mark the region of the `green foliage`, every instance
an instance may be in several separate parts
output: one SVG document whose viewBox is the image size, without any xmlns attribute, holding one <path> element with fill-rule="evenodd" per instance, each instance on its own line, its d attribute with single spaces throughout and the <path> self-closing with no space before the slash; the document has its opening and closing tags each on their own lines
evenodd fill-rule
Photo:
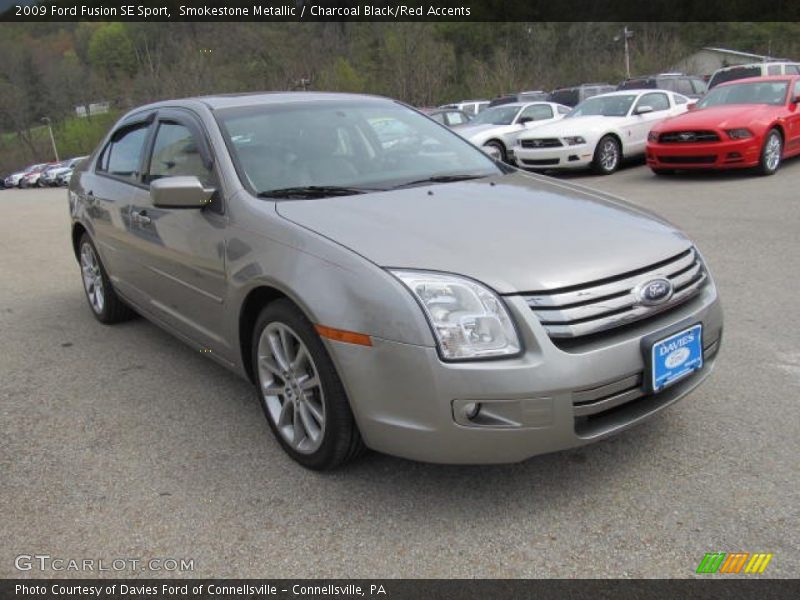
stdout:
<svg viewBox="0 0 800 600">
<path fill-rule="evenodd" d="M 358 93 L 366 91 L 367 87 L 367 83 L 366 78 L 355 69 L 345 57 L 338 56 L 329 70 L 325 72 L 321 78 L 321 85 L 322 89 L 334 91 Z"/>
<path fill-rule="evenodd" d="M 106 76 L 112 79 L 133 75 L 136 70 L 136 57 L 133 42 L 124 23 L 115 22 L 106 24 L 94 31 L 91 36 L 88 47 L 88 55 L 91 65 Z"/>
<path fill-rule="evenodd" d="M 110 112 L 105 114 L 95 115 L 90 118 L 75 117 L 66 120 L 53 130 L 60 156 L 67 157 L 88 154 L 93 150 L 120 116 L 118 112 Z"/>
<path fill-rule="evenodd" d="M 614 39 L 626 24 L 611 22 L 363 22 L 275 23 L 224 22 L 50 23 L 0 23 L 0 171 L 50 158 L 49 140 L 41 135 L 41 118 L 50 117 L 64 155 L 88 152 L 112 121 L 112 115 L 75 120 L 75 105 L 107 101 L 118 111 L 156 100 L 200 94 L 299 89 L 363 92 L 387 95 L 415 105 L 435 105 L 460 99 L 485 98 L 516 91 L 553 88 L 590 81 L 618 82 L 625 76 L 622 44 Z M 715 46 L 779 57 L 800 58 L 800 22 L 715 22 L 699 23 L 641 22 L 627 24 L 635 31 L 630 48 L 633 75 L 666 70 L 702 46 Z M 487 0 L 503 11 L 503 0 Z"/>
</svg>

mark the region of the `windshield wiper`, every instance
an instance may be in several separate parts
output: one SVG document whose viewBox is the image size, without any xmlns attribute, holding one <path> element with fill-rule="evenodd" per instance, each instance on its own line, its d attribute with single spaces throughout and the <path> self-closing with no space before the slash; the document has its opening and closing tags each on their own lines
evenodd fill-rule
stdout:
<svg viewBox="0 0 800 600">
<path fill-rule="evenodd" d="M 405 187 L 409 187 L 417 185 L 423 185 L 427 183 L 444 183 L 462 181 L 477 179 L 488 177 L 488 175 L 462 174 L 454 174 L 450 175 L 437 175 L 422 179 L 404 183 L 395 186 L 391 189 L 396 189 Z"/>
<path fill-rule="evenodd" d="M 376 188 L 349 187 L 343 186 L 312 186 L 301 186 L 262 191 L 256 195 L 261 198 L 277 198 L 281 199 L 298 198 L 320 198 L 336 196 L 348 196 L 383 190 Z"/>
</svg>

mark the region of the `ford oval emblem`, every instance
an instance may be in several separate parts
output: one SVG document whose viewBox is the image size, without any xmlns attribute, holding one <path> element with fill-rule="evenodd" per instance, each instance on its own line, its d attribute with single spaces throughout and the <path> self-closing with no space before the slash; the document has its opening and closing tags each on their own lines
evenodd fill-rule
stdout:
<svg viewBox="0 0 800 600">
<path fill-rule="evenodd" d="M 653 306 L 661 304 L 667 301 L 672 297 L 673 291 L 673 284 L 667 279 L 660 278 L 647 281 L 638 286 L 637 291 L 637 296 L 640 303 L 647 306 Z"/>
</svg>

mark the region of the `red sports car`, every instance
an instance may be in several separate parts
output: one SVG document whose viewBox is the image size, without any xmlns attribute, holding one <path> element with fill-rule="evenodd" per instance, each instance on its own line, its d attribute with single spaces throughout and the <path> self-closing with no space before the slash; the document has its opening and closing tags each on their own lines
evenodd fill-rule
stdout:
<svg viewBox="0 0 800 600">
<path fill-rule="evenodd" d="M 739 80 L 716 86 L 687 112 L 659 123 L 649 132 L 646 153 L 647 163 L 656 174 L 671 174 L 677 169 L 723 169 L 756 167 L 761 174 L 770 175 L 776 172 L 784 158 L 800 153 L 800 76 L 773 76 Z"/>
</svg>

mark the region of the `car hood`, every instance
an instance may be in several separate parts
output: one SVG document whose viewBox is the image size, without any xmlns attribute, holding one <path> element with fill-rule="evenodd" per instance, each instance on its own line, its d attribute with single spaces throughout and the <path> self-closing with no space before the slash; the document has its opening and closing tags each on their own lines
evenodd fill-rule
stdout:
<svg viewBox="0 0 800 600">
<path fill-rule="evenodd" d="M 378 193 L 303 201 L 279 201 L 275 208 L 282 217 L 333 240 L 381 266 L 432 270 L 462 274 L 483 282 L 501 293 L 547 290 L 588 282 L 630 271 L 672 257 L 692 245 L 675 227 L 649 212 L 608 195 L 553 179 L 516 173 L 510 175 L 446 184 L 436 184 Z"/>
<path fill-rule="evenodd" d="M 761 120 L 764 116 L 772 116 L 780 107 L 765 105 L 723 105 L 690 111 L 664 121 L 658 130 L 693 129 L 716 127 L 722 128 L 742 126 L 752 122 Z"/>
<path fill-rule="evenodd" d="M 627 117 L 586 116 L 584 117 L 564 118 L 549 124 L 543 125 L 532 130 L 531 135 L 523 134 L 519 137 L 522 139 L 545 137 L 560 137 L 581 135 L 589 133 L 596 130 L 606 130 L 607 128 L 616 126 L 625 121 Z"/>
<path fill-rule="evenodd" d="M 512 125 L 503 125 L 482 124 L 478 125 L 464 125 L 452 130 L 465 139 L 471 140 L 474 138 L 484 138 L 490 135 L 501 135 L 509 131 L 514 130 L 516 126 Z"/>
</svg>

